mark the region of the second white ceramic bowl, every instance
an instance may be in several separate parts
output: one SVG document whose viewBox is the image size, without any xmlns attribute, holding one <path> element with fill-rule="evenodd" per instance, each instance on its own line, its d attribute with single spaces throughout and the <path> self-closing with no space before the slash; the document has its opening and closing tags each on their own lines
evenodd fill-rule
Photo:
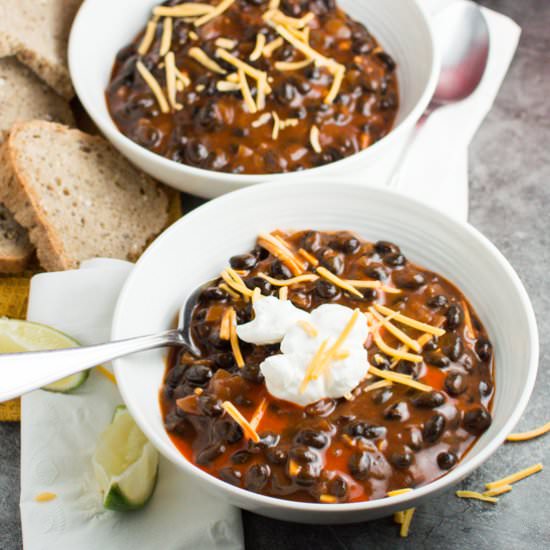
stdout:
<svg viewBox="0 0 550 550">
<path fill-rule="evenodd" d="M 270 175 L 237 175 L 211 171 L 184 165 L 155 154 L 131 141 L 118 130 L 108 112 L 105 95 L 115 57 L 118 51 L 130 42 L 147 21 L 152 9 L 161 0 L 85 0 L 74 22 L 69 41 L 69 62 L 71 75 L 76 92 L 88 114 L 111 143 L 133 163 L 155 178 L 178 189 L 206 198 L 210 198 L 263 181 L 284 181 L 292 178 L 292 174 Z M 364 151 L 337 162 L 302 172 L 300 178 L 331 174 L 343 177 L 364 173 L 364 183 L 379 184 L 385 182 L 391 175 L 414 125 L 425 109 L 434 92 L 439 72 L 439 61 L 428 17 L 417 0 L 339 0 L 339 5 L 354 18 L 364 24 L 396 60 L 400 97 L 400 106 L 395 127 L 386 137 Z"/>
<path fill-rule="evenodd" d="M 155 241 L 140 259 L 123 288 L 115 313 L 112 335 L 113 339 L 158 332 L 170 328 L 182 302 L 193 288 L 216 275 L 225 267 L 230 256 L 250 250 L 258 234 L 278 228 L 288 229 L 351 230 L 372 241 L 383 239 L 395 242 L 410 260 L 442 274 L 457 285 L 469 299 L 486 328 L 494 345 L 496 368 L 496 393 L 493 410 L 493 423 L 458 466 L 440 479 L 401 496 L 366 502 L 333 505 L 301 503 L 263 496 L 237 488 L 209 475 L 186 460 L 172 443 L 163 426 L 158 399 L 164 373 L 166 352 L 157 351 L 116 360 L 115 371 L 121 393 L 137 423 L 158 449 L 184 472 L 199 480 L 206 490 L 240 507 L 273 517 L 291 521 L 323 523 L 345 523 L 376 518 L 404 508 L 415 506 L 423 499 L 455 484 L 486 460 L 498 447 L 520 418 L 533 387 L 538 363 L 538 334 L 533 310 L 524 288 L 512 267 L 491 243 L 470 225 L 452 219 L 412 199 L 384 190 L 346 183 L 325 181 L 306 182 L 290 181 L 262 185 L 236 192 L 208 203 L 182 218 Z"/>
</svg>

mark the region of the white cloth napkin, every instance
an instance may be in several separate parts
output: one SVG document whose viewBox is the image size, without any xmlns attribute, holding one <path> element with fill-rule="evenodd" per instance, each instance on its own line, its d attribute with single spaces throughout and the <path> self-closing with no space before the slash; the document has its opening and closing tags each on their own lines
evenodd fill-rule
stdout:
<svg viewBox="0 0 550 550">
<path fill-rule="evenodd" d="M 490 35 L 490 51 L 487 67 L 482 81 L 474 93 L 464 101 L 438 110 L 430 116 L 426 124 L 410 147 L 409 153 L 402 167 L 401 192 L 415 197 L 459 219 L 466 220 L 468 216 L 468 147 L 475 133 L 492 106 L 515 53 L 521 32 L 520 27 L 509 18 L 491 10 L 482 9 L 488 24 Z M 436 16 L 439 11 L 449 5 L 460 0 L 424 0 L 424 4 L 432 15 Z"/>
<path fill-rule="evenodd" d="M 48 550 L 55 547 L 83 550 L 109 549 L 128 550 L 159 547 L 165 550 L 230 550 L 244 547 L 239 510 L 203 493 L 194 482 L 165 460 L 161 460 L 161 473 L 153 499 L 143 511 L 131 514 L 117 514 L 103 510 L 91 468 L 90 460 L 99 434 L 110 421 L 114 407 L 122 401 L 116 387 L 98 372 L 93 372 L 86 384 L 73 395 L 59 395 L 37 390 L 22 399 L 21 448 L 21 511 L 23 538 L 26 550 Z M 443 183 L 426 178 L 404 179 L 405 191 L 431 203 L 464 220 L 467 215 L 467 148 L 476 130 L 491 107 L 515 51 L 520 32 L 519 27 L 509 19 L 489 10 L 484 10 L 491 31 L 491 52 L 486 77 L 474 95 L 462 104 L 443 109 L 433 115 L 425 129 L 425 135 L 409 159 L 411 175 L 428 160 L 443 158 L 448 168 Z M 108 340 L 114 304 L 131 265 L 121 261 L 97 259 L 83 264 L 80 270 L 36 275 L 32 280 L 28 314 L 29 319 L 51 325 L 71 335 L 85 345 Z M 57 500 L 38 504 L 33 498 L 42 491 L 57 493 Z M 429 9 L 434 12 L 454 0 L 424 0 Z"/>
<path fill-rule="evenodd" d="M 145 509 L 138 512 L 123 514 L 104 510 L 92 469 L 91 460 L 99 434 L 110 423 L 115 407 L 123 402 L 115 385 L 97 371 L 93 371 L 86 383 L 73 394 L 57 394 L 38 390 L 22 398 L 21 450 L 21 513 L 24 547 L 28 550 L 43 550 L 72 548 L 76 550 L 161 548 L 165 550 L 235 550 L 244 548 L 240 514 L 237 509 L 207 494 L 191 479 L 166 460 L 161 460 L 158 484 L 153 497 Z M 80 270 L 40 274 L 32 279 L 27 319 L 50 325 L 72 336 L 83 344 L 92 344 L 108 340 L 115 301 L 133 264 L 115 260 L 96 259 L 84 263 Z M 35 502 L 36 495 L 43 491 L 54 492 L 58 498 L 46 503 Z"/>
</svg>

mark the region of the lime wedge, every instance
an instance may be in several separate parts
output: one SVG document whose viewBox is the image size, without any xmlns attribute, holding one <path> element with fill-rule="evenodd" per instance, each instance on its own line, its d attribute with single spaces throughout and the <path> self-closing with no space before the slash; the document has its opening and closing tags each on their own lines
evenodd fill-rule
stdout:
<svg viewBox="0 0 550 550">
<path fill-rule="evenodd" d="M 0 353 L 10 353 L 79 347 L 79 343 L 65 334 L 45 325 L 27 321 L 0 318 Z M 89 371 L 84 371 L 57 381 L 42 388 L 48 391 L 66 393 L 74 390 L 83 384 L 89 375 Z"/>
<path fill-rule="evenodd" d="M 155 488 L 158 474 L 159 454 L 150 442 L 145 437 L 136 424 L 125 407 L 119 406 L 115 410 L 111 423 L 101 435 L 96 451 L 92 459 L 95 475 L 103 495 L 103 503 L 105 508 L 116 511 L 129 511 L 141 508 L 148 502 Z"/>
</svg>

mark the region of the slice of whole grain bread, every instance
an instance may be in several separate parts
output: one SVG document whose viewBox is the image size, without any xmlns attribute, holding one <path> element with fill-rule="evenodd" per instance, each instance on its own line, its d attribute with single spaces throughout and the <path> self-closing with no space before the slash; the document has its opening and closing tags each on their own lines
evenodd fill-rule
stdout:
<svg viewBox="0 0 550 550">
<path fill-rule="evenodd" d="M 101 137 L 92 136 L 56 123 L 41 121 L 32 121 L 14 126 L 0 152 L 0 199 L 10 210 L 18 222 L 29 231 L 29 238 L 36 247 L 39 262 L 46 270 L 62 270 L 77 267 L 82 260 L 103 256 L 122 259 L 135 260 L 154 237 L 166 226 L 168 218 L 168 200 L 165 192 L 158 184 L 132 166 Z"/>
<path fill-rule="evenodd" d="M 82 0 L 0 0 L 0 57 L 15 56 L 23 63 L 29 67 L 59 94 L 69 100 L 75 95 L 70 79 L 67 61 L 67 45 L 71 24 Z"/>
<path fill-rule="evenodd" d="M 34 248 L 29 240 L 27 231 L 16 222 L 13 216 L 5 206 L 0 203 L 0 273 L 16 273 L 24 271 L 32 255 Z"/>
<path fill-rule="evenodd" d="M 41 119 L 59 122 L 69 125 L 74 125 L 74 117 L 67 101 L 60 97 L 31 71 L 13 57 L 0 58 L 0 144 L 4 141 L 12 125 L 17 122 L 23 122 L 36 119 Z"/>
</svg>

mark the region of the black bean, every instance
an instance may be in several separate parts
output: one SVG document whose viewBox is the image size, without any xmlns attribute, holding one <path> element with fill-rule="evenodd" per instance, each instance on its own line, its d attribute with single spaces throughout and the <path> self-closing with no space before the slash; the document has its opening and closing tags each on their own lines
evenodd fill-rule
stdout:
<svg viewBox="0 0 550 550">
<path fill-rule="evenodd" d="M 214 356 L 214 361 L 217 367 L 222 368 L 228 370 L 235 366 L 236 364 L 234 356 L 232 352 L 227 352 L 225 353 L 219 353 Z"/>
<path fill-rule="evenodd" d="M 214 440 L 222 440 L 230 444 L 235 443 L 243 439 L 244 434 L 240 425 L 233 420 L 227 419 L 220 419 L 214 423 L 213 428 Z"/>
<path fill-rule="evenodd" d="M 272 90 L 277 101 L 282 104 L 285 105 L 292 103 L 292 102 L 298 94 L 296 86 L 287 80 L 286 80 Z M 279 49 L 281 51 L 277 57 L 285 56 L 284 47 Z"/>
<path fill-rule="evenodd" d="M 389 388 L 385 388 L 380 390 L 372 393 L 372 400 L 377 404 L 383 404 L 385 403 L 392 398 L 393 394 L 393 391 Z"/>
<path fill-rule="evenodd" d="M 396 365 L 395 369 L 398 373 L 414 376 L 412 377 L 417 378 L 419 374 L 419 368 L 420 368 L 419 364 L 404 360 L 402 360 Z"/>
<path fill-rule="evenodd" d="M 384 257 L 384 263 L 389 266 L 396 267 L 405 265 L 406 261 L 406 258 L 401 254 L 389 254 Z"/>
<path fill-rule="evenodd" d="M 302 466 L 297 474 L 294 478 L 295 483 L 301 486 L 307 487 L 311 486 L 315 484 L 319 475 L 319 468 L 312 464 L 306 464 Z"/>
<path fill-rule="evenodd" d="M 415 290 L 426 284 L 426 280 L 425 276 L 421 273 L 413 273 L 406 271 L 400 271 L 395 273 L 393 279 L 397 287 L 402 289 L 406 289 Z"/>
<path fill-rule="evenodd" d="M 301 0 L 282 0 L 280 7 L 281 11 L 288 15 L 292 17 L 298 18 L 304 14 L 305 3 Z"/>
<path fill-rule="evenodd" d="M 453 330 L 459 327 L 463 320 L 463 311 L 460 305 L 454 304 L 449 307 L 445 315 L 446 317 L 446 328 L 449 330 Z"/>
<path fill-rule="evenodd" d="M 223 408 L 220 401 L 216 397 L 207 394 L 203 394 L 198 397 L 198 403 L 200 411 L 206 416 L 213 417 L 220 416 L 223 412 Z"/>
<path fill-rule="evenodd" d="M 264 377 L 260 369 L 259 365 L 251 364 L 246 363 L 245 366 L 240 369 L 240 374 L 244 379 L 249 381 L 255 384 L 262 384 L 264 381 Z"/>
<path fill-rule="evenodd" d="M 413 461 L 413 454 L 407 451 L 399 452 L 399 453 L 395 452 L 390 455 L 390 461 L 395 468 L 400 469 L 406 469 L 410 467 Z"/>
<path fill-rule="evenodd" d="M 208 287 L 202 291 L 199 297 L 199 300 L 204 302 L 215 301 L 223 302 L 227 301 L 229 297 L 227 293 L 222 289 L 216 286 Z"/>
<path fill-rule="evenodd" d="M 450 372 L 446 377 L 444 384 L 445 389 L 450 395 L 455 396 L 461 395 L 467 388 L 466 380 L 464 378 L 461 373 L 455 372 Z"/>
<path fill-rule="evenodd" d="M 322 298 L 328 300 L 334 299 L 340 292 L 338 288 L 335 285 L 324 279 L 319 279 L 315 284 L 315 292 Z"/>
<path fill-rule="evenodd" d="M 270 266 L 270 273 L 274 278 L 283 279 L 288 279 L 292 277 L 292 273 L 288 267 L 278 260 L 275 260 Z"/>
<path fill-rule="evenodd" d="M 236 255 L 230 258 L 229 262 L 231 267 L 238 270 L 248 270 L 253 268 L 256 266 L 257 260 L 256 256 L 252 254 L 243 254 L 239 255 Z"/>
<path fill-rule="evenodd" d="M 354 478 L 360 480 L 364 480 L 368 477 L 370 469 L 371 464 L 371 460 L 370 455 L 366 452 L 355 452 L 350 456 L 348 463 L 348 467 L 351 474 Z"/>
<path fill-rule="evenodd" d="M 333 273 L 337 275 L 342 275 L 344 268 L 344 260 L 343 255 L 329 248 L 322 249 L 322 251 L 319 258 L 322 265 L 327 269 Z"/>
<path fill-rule="evenodd" d="M 326 447 L 329 443 L 329 439 L 326 434 L 320 431 L 315 430 L 311 429 L 304 429 L 299 432 L 295 438 L 296 443 L 304 445 L 318 449 L 322 449 Z"/>
<path fill-rule="evenodd" d="M 451 452 L 443 452 L 438 454 L 437 458 L 437 462 L 440 469 L 444 470 L 448 470 L 452 468 L 457 462 L 457 458 L 455 454 Z"/>
<path fill-rule="evenodd" d="M 212 329 L 211 325 L 205 322 L 205 323 L 196 324 L 194 328 L 197 335 L 200 339 L 206 339 L 208 338 L 210 334 Z"/>
<path fill-rule="evenodd" d="M 194 387 L 186 383 L 185 383 L 178 386 L 173 390 L 172 394 L 172 398 L 175 400 L 185 397 L 190 394 L 195 392 L 194 391 Z"/>
<path fill-rule="evenodd" d="M 181 381 L 183 377 L 186 367 L 182 365 L 176 365 L 169 371 L 165 381 L 167 385 L 173 388 L 177 386 Z"/>
<path fill-rule="evenodd" d="M 258 276 L 253 277 L 249 278 L 244 281 L 247 287 L 252 290 L 257 287 L 260 288 L 262 294 L 267 295 L 272 291 L 272 286 L 270 282 Z"/>
<path fill-rule="evenodd" d="M 429 341 L 424 344 L 423 350 L 426 351 L 432 351 L 436 350 L 439 346 L 439 340 L 437 336 L 433 336 Z"/>
<path fill-rule="evenodd" d="M 490 342 L 485 339 L 481 338 L 476 341 L 475 346 L 475 350 L 480 360 L 485 361 L 490 361 L 492 354 L 492 346 Z"/>
<path fill-rule="evenodd" d="M 286 451 L 280 448 L 269 448 L 265 450 L 265 455 L 267 459 L 270 463 L 280 465 L 286 463 L 288 456 Z"/>
<path fill-rule="evenodd" d="M 187 422 L 183 419 L 176 413 L 168 413 L 165 418 L 164 425 L 167 431 L 177 433 L 184 436 L 186 425 L 187 427 Z"/>
<path fill-rule="evenodd" d="M 230 467 L 224 467 L 218 471 L 218 475 L 222 480 L 235 486 L 240 487 L 242 475 L 241 472 Z"/>
<path fill-rule="evenodd" d="M 315 231 L 307 231 L 302 238 L 302 247 L 306 250 L 310 252 L 316 252 L 320 248 L 321 244 L 321 236 L 319 232 Z"/>
<path fill-rule="evenodd" d="M 267 448 L 276 447 L 279 443 L 280 439 L 280 435 L 270 431 L 265 431 L 267 432 L 263 432 L 259 435 L 260 441 L 256 445 L 262 448 Z"/>
<path fill-rule="evenodd" d="M 422 432 L 424 439 L 430 443 L 436 442 L 442 435 L 444 431 L 446 423 L 446 419 L 442 414 L 436 413 L 425 423 Z"/>
<path fill-rule="evenodd" d="M 395 403 L 384 410 L 384 417 L 389 420 L 405 421 L 410 417 L 409 413 L 408 406 L 406 402 L 401 401 Z"/>
<path fill-rule="evenodd" d="M 196 460 L 198 465 L 204 465 L 208 464 L 220 456 L 225 452 L 226 448 L 222 443 L 216 443 L 209 445 L 202 449 L 197 456 Z"/>
<path fill-rule="evenodd" d="M 338 476 L 328 482 L 327 491 L 329 494 L 339 498 L 343 498 L 346 496 L 348 488 L 347 483 L 342 477 Z"/>
<path fill-rule="evenodd" d="M 253 455 L 249 451 L 245 450 L 240 450 L 231 455 L 230 460 L 235 464 L 244 464 L 250 461 L 251 460 Z"/>
<path fill-rule="evenodd" d="M 491 415 L 484 407 L 480 406 L 466 412 L 463 419 L 463 425 L 468 431 L 476 435 L 479 435 L 488 429 L 492 421 Z"/>
<path fill-rule="evenodd" d="M 415 407 L 422 408 L 432 409 L 440 406 L 445 403 L 445 396 L 441 392 L 435 391 L 431 391 L 429 392 L 422 392 L 417 396 L 411 399 L 412 402 Z"/>
<path fill-rule="evenodd" d="M 251 466 L 245 475 L 244 484 L 247 489 L 254 492 L 259 492 L 265 487 L 268 482 L 271 475 L 271 471 L 270 467 L 266 464 L 256 464 Z"/>
<path fill-rule="evenodd" d="M 369 278 L 381 281 L 385 280 L 389 276 L 385 268 L 381 266 L 367 266 L 364 271 L 365 275 Z"/>
<path fill-rule="evenodd" d="M 376 55 L 385 66 L 388 72 L 392 72 L 395 70 L 396 64 L 392 57 L 387 53 L 383 51 L 379 51 Z"/>
<path fill-rule="evenodd" d="M 378 426 L 372 425 L 364 421 L 357 420 L 352 422 L 345 428 L 345 432 L 352 437 L 363 437 L 369 439 L 375 439 L 380 437 L 384 437 L 386 433 L 386 428 L 382 426 Z"/>
<path fill-rule="evenodd" d="M 400 254 L 400 248 L 396 245 L 390 242 L 386 241 L 379 241 L 375 243 L 375 250 L 379 255 L 383 255 L 393 254 L 395 255 Z"/>
<path fill-rule="evenodd" d="M 356 253 L 360 246 L 359 240 L 354 237 L 344 237 L 346 236 L 335 239 L 331 242 L 331 246 L 332 246 L 336 249 L 341 251 L 347 254 L 351 254 Z"/>
<path fill-rule="evenodd" d="M 314 416 L 323 417 L 330 415 L 334 410 L 336 406 L 336 401 L 330 398 L 325 398 L 307 406 L 305 409 L 306 414 L 310 416 Z"/>
<path fill-rule="evenodd" d="M 482 380 L 479 384 L 479 392 L 482 397 L 486 397 L 490 395 L 492 392 L 493 388 L 492 384 Z"/>
<path fill-rule="evenodd" d="M 439 351 L 431 351 L 423 355 L 425 362 L 429 364 L 440 368 L 444 368 L 450 366 L 450 362 L 449 358 Z"/>
<path fill-rule="evenodd" d="M 407 430 L 406 444 L 414 451 L 420 451 L 422 447 L 423 442 L 423 438 L 422 433 L 420 429 L 416 427 L 412 427 Z"/>
<path fill-rule="evenodd" d="M 205 166 L 209 156 L 209 151 L 203 143 L 196 141 L 190 141 L 184 146 L 184 157 L 185 163 L 196 166 L 203 167 Z"/>
<path fill-rule="evenodd" d="M 185 373 L 185 377 L 188 382 L 192 384 L 199 385 L 204 385 L 209 381 L 212 376 L 212 371 L 209 367 L 205 365 L 197 364 L 198 365 L 193 365 L 187 369 Z"/>
<path fill-rule="evenodd" d="M 441 349 L 443 353 L 453 361 L 458 361 L 462 354 L 464 349 L 463 342 L 459 335 L 455 334 L 457 333 L 448 332 L 441 338 L 440 343 Z"/>
<path fill-rule="evenodd" d="M 446 296 L 442 295 L 436 295 L 429 299 L 427 302 L 428 307 L 435 309 L 440 308 L 447 306 L 448 302 L 448 300 Z"/>
<path fill-rule="evenodd" d="M 314 463 L 319 460 L 319 456 L 307 446 L 302 445 L 291 448 L 289 455 L 294 460 L 299 464 Z"/>
</svg>

